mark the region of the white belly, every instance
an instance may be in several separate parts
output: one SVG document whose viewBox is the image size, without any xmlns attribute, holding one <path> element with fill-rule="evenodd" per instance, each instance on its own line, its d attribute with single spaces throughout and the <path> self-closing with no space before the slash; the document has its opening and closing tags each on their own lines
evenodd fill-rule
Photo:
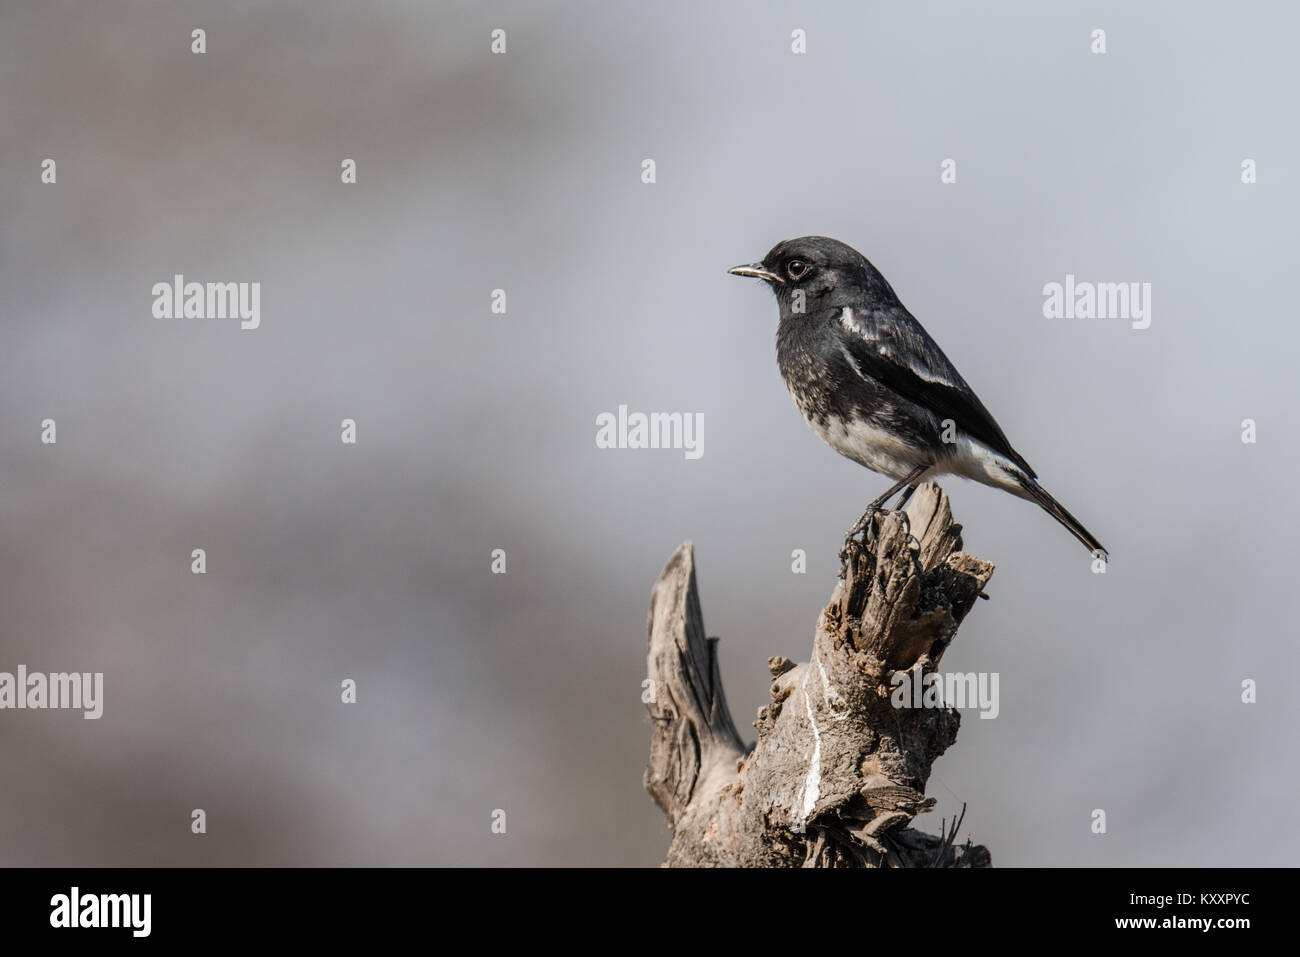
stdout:
<svg viewBox="0 0 1300 957">
<path fill-rule="evenodd" d="M 814 417 L 805 415 L 805 421 L 825 442 L 842 455 L 876 472 L 897 480 L 901 479 L 922 463 L 919 450 L 901 441 L 891 433 L 879 429 L 860 419 L 850 421 L 828 418 L 824 425 Z"/>
<path fill-rule="evenodd" d="M 845 420 L 828 417 L 824 424 L 815 416 L 803 413 L 808 426 L 837 452 L 867 468 L 899 481 L 928 459 L 926 453 L 902 441 L 894 434 L 880 429 L 861 419 Z M 987 485 L 1003 489 L 1023 498 L 1028 497 L 1015 478 L 1020 470 L 1013 462 L 974 439 L 959 433 L 955 441 L 948 447 L 950 451 L 917 480 L 922 482 L 941 474 L 952 474 Z"/>
</svg>

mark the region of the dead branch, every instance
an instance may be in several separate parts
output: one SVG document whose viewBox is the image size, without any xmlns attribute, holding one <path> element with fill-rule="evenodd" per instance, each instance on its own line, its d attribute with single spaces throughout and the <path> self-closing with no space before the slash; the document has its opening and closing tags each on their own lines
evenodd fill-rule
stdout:
<svg viewBox="0 0 1300 957">
<path fill-rule="evenodd" d="M 933 762 L 956 740 L 960 714 L 950 708 L 896 708 L 891 701 L 891 677 L 900 670 L 933 671 L 993 572 L 992 564 L 961 552 L 960 526 L 954 524 L 946 494 L 932 483 L 919 488 L 906 511 L 884 512 L 867 544 L 848 548 L 843 573 L 817 623 L 810 661 L 796 665 L 783 656 L 769 659 L 771 703 L 758 711 L 758 741 L 747 750 L 730 717 L 719 675 L 716 638 L 706 638 L 695 576 L 693 546 L 685 542 L 669 560 L 653 590 L 648 623 L 649 709 L 653 727 L 645 787 L 668 817 L 674 832 L 665 864 L 671 866 L 989 867 L 990 855 L 983 846 L 953 844 L 955 833 L 933 836 L 910 827 L 913 818 L 934 804 L 924 793 Z"/>
</svg>

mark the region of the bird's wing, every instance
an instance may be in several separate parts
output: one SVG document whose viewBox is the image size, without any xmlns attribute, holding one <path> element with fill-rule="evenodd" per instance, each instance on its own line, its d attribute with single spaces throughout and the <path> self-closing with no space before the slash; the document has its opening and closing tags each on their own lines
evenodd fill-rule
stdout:
<svg viewBox="0 0 1300 957">
<path fill-rule="evenodd" d="M 849 308 L 837 309 L 835 320 L 846 334 L 839 337 L 858 374 L 868 376 L 916 404 L 931 411 L 940 419 L 952 419 L 958 428 L 1018 465 L 1031 479 L 1036 476 L 1028 464 L 1013 448 L 992 416 L 935 342 L 909 313 L 900 306 L 888 311 L 871 311 Z"/>
</svg>

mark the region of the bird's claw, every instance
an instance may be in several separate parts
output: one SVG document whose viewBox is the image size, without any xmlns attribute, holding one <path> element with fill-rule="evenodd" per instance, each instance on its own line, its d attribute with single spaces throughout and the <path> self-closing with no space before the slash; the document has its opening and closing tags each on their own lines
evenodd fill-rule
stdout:
<svg viewBox="0 0 1300 957">
<path fill-rule="evenodd" d="M 871 507 L 862 515 L 846 535 L 846 542 L 853 540 L 860 534 L 862 535 L 862 543 L 866 544 L 871 537 L 871 533 L 874 529 L 874 519 L 881 510 L 877 507 Z"/>
<path fill-rule="evenodd" d="M 880 510 L 876 508 L 869 508 L 860 518 L 848 532 L 838 556 L 841 562 L 841 578 L 847 571 L 850 555 L 855 550 L 865 553 L 868 549 L 874 532 L 874 519 Z"/>
</svg>

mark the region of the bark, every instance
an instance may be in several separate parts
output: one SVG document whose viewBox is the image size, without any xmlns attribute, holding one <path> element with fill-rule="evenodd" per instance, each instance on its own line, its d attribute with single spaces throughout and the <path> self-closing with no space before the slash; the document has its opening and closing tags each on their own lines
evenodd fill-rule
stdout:
<svg viewBox="0 0 1300 957">
<path fill-rule="evenodd" d="M 954 846 L 953 834 L 929 835 L 910 827 L 913 818 L 935 803 L 924 794 L 932 763 L 956 740 L 960 714 L 948 708 L 894 708 L 890 678 L 899 670 L 933 671 L 994 570 L 992 564 L 961 552 L 960 526 L 954 524 L 946 495 L 933 483 L 920 487 L 906 511 L 881 512 L 865 542 L 846 542 L 841 576 L 817 622 L 809 663 L 794 664 L 785 657 L 769 658 L 771 703 L 759 710 L 757 742 L 746 748 L 728 712 L 718 668 L 718 638 L 706 638 L 690 542 L 684 543 L 669 560 L 653 590 L 648 621 L 648 704 L 653 726 L 645 786 L 674 829 L 666 866 L 990 867 L 989 851 L 969 843 Z"/>
</svg>

